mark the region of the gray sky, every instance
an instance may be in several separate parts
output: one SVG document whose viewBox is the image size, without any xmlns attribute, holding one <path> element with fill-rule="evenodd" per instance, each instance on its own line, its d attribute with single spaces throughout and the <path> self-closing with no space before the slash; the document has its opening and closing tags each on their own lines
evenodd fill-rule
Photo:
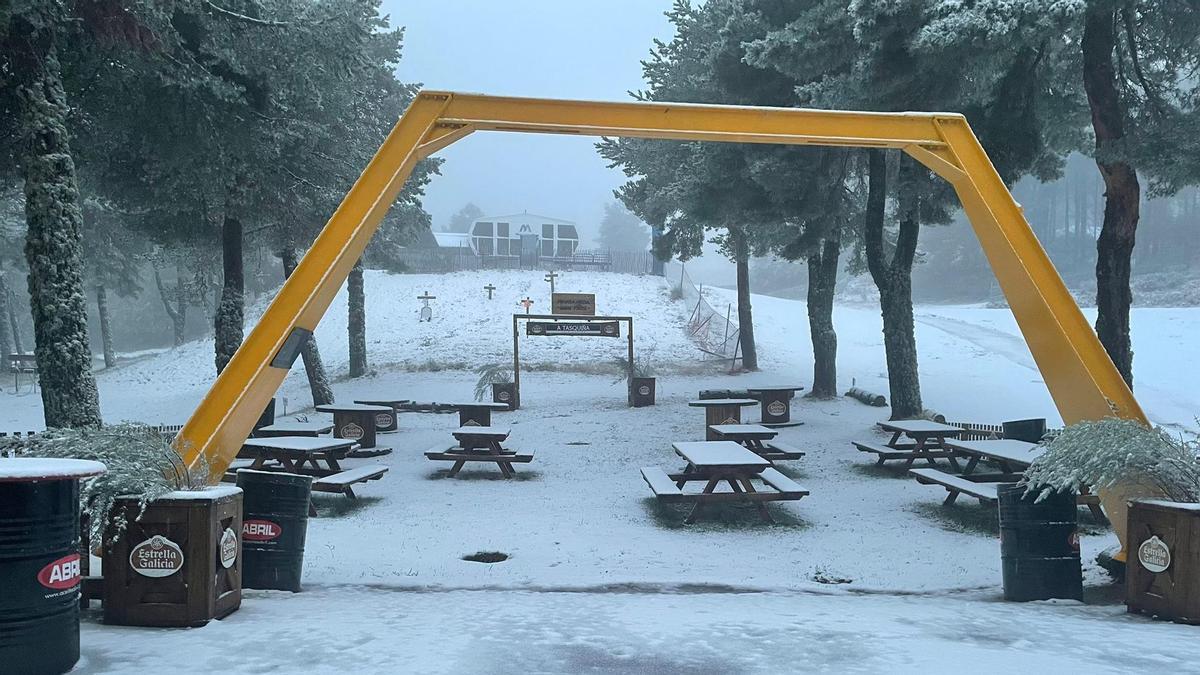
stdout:
<svg viewBox="0 0 1200 675">
<path fill-rule="evenodd" d="M 664 14 L 672 0 L 429 0 L 414 2 L 383 0 L 382 11 L 390 16 L 392 24 L 406 27 L 403 58 L 397 73 L 402 81 L 421 82 L 427 88 L 505 95 L 628 101 L 627 91 L 642 87 L 640 61 L 647 57 L 654 38 L 667 39 L 674 33 Z M 435 229 L 441 229 L 453 213 L 472 200 L 489 215 L 525 211 L 577 221 L 589 233 L 593 233 L 605 203 L 624 178 L 620 170 L 608 169 L 593 148 L 594 139 L 487 132 L 479 132 L 440 153 L 446 161 L 426 193 L 425 207 L 433 216 Z"/>
</svg>

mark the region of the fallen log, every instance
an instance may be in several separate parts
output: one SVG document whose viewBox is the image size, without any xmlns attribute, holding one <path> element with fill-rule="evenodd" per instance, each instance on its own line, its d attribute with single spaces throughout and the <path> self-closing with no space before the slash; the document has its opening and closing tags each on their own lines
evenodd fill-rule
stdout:
<svg viewBox="0 0 1200 675">
<path fill-rule="evenodd" d="M 845 395 L 871 406 L 878 407 L 884 407 L 887 405 L 886 398 L 881 395 L 872 393 L 856 387 L 852 387 L 847 391 Z"/>
</svg>

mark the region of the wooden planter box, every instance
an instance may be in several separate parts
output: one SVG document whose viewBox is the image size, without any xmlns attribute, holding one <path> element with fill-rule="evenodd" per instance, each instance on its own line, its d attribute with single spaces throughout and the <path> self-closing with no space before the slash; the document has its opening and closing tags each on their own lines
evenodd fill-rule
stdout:
<svg viewBox="0 0 1200 675">
<path fill-rule="evenodd" d="M 239 608 L 241 600 L 242 490 L 231 485 L 204 490 L 171 492 L 149 504 L 138 521 L 139 506 L 135 498 L 120 498 L 114 507 L 113 516 L 124 515 L 128 525 L 120 537 L 107 536 L 103 552 L 103 607 L 105 624 L 171 627 L 202 626 L 212 619 L 224 617 Z"/>
<path fill-rule="evenodd" d="M 492 383 L 493 402 L 502 403 L 508 405 L 510 410 L 513 410 L 516 400 L 516 387 L 514 383 L 509 382 L 507 383 Z"/>
<path fill-rule="evenodd" d="M 631 379 L 630 388 L 630 404 L 634 407 L 645 407 L 655 405 L 656 389 L 656 378 L 652 377 L 635 377 Z"/>
<path fill-rule="evenodd" d="M 1130 502 L 1128 514 L 1126 580 L 1126 604 L 1129 611 L 1190 624 L 1200 624 L 1200 505 L 1156 500 L 1135 500 Z"/>
</svg>

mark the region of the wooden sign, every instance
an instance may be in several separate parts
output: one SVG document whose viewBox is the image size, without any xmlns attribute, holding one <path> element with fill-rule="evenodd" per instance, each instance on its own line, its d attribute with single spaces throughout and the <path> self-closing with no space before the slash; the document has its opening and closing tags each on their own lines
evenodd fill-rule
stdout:
<svg viewBox="0 0 1200 675">
<path fill-rule="evenodd" d="M 594 294 L 574 293 L 552 293 L 552 314 L 587 316 L 596 316 L 596 302 Z"/>
<path fill-rule="evenodd" d="M 587 336 L 620 337 L 619 322 L 615 321 L 597 322 L 576 322 L 530 322 L 526 324 L 528 336 Z"/>
</svg>

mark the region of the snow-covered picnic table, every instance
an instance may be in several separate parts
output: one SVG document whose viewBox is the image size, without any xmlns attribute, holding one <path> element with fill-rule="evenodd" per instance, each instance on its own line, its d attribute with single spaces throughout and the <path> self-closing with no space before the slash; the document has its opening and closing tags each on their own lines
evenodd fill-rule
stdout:
<svg viewBox="0 0 1200 675">
<path fill-rule="evenodd" d="M 878 466 L 889 460 L 905 460 L 905 469 L 911 469 L 916 459 L 924 459 L 932 466 L 936 466 L 934 459 L 947 458 L 956 471 L 960 470 L 955 452 L 946 447 L 946 439 L 960 436 L 964 432 L 963 428 L 923 419 L 883 421 L 877 424 L 882 430 L 893 433 L 890 440 L 882 446 L 875 443 L 854 441 L 853 445 L 861 451 L 876 454 Z M 912 442 L 901 442 L 904 437 L 910 438 Z"/>
<path fill-rule="evenodd" d="M 737 501 L 755 504 L 763 521 L 774 522 L 765 505 L 765 501 L 795 500 L 807 495 L 808 491 L 772 467 L 770 462 L 752 451 L 733 441 L 673 442 L 673 450 L 688 463 L 681 473 L 667 474 L 661 469 L 653 467 L 642 468 L 643 478 L 659 498 L 665 501 L 690 501 L 695 503 L 684 523 L 694 523 L 706 503 Z M 705 482 L 701 493 L 686 493 L 682 490 L 688 482 Z M 762 480 L 769 489 L 761 491 L 754 486 L 752 479 Z M 727 483 L 730 492 L 715 492 L 720 483 Z"/>
<path fill-rule="evenodd" d="M 331 432 L 333 428 L 332 422 L 318 421 L 296 421 L 284 420 L 259 428 L 255 433 L 257 437 L 267 438 L 287 436 L 306 437 L 316 437 Z"/>
<path fill-rule="evenodd" d="M 752 451 L 756 454 L 770 461 L 789 459 L 799 459 L 805 454 L 796 449 L 773 440 L 778 435 L 777 431 L 759 424 L 722 424 L 709 426 L 709 430 L 716 436 L 717 440 L 733 441 Z"/>
<path fill-rule="evenodd" d="M 465 425 L 452 432 L 459 446 L 443 450 L 434 448 L 424 454 L 428 459 L 438 461 L 454 461 L 447 477 L 455 477 L 467 462 L 494 462 L 506 478 L 512 478 L 517 473 L 512 463 L 530 463 L 533 458 L 533 454 L 519 454 L 503 447 L 502 443 L 510 434 L 510 429 L 485 426 Z"/>
<path fill-rule="evenodd" d="M 460 427 L 474 426 L 491 427 L 491 412 L 509 410 L 509 405 L 505 403 L 474 401 L 466 402 L 459 402 L 439 403 L 434 405 L 444 406 L 458 411 Z"/>
<path fill-rule="evenodd" d="M 711 425 L 736 424 L 741 424 L 741 408 L 758 404 L 758 400 L 746 398 L 719 398 L 715 399 L 703 399 L 690 401 L 687 406 L 704 408 L 706 413 L 705 428 L 707 442 L 719 440 L 710 429 Z"/>
<path fill-rule="evenodd" d="M 354 440 L 328 437 L 283 436 L 277 437 L 247 439 L 239 455 L 252 461 L 248 466 L 235 468 L 247 468 L 255 470 L 270 469 L 268 462 L 277 462 L 284 471 L 321 477 L 338 473 L 342 471 L 339 461 L 359 445 Z"/>
</svg>

